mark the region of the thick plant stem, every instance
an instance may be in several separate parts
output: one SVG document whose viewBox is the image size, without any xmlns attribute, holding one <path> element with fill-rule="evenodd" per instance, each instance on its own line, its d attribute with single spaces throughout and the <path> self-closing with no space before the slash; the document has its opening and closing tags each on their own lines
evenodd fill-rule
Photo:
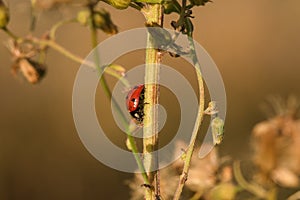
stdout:
<svg viewBox="0 0 300 200">
<path fill-rule="evenodd" d="M 204 95 L 204 84 L 201 71 L 200 70 L 200 64 L 197 58 L 193 39 L 190 34 L 189 36 L 188 34 L 188 38 L 190 46 L 190 55 L 194 65 L 196 72 L 198 82 L 199 94 L 199 103 L 197 116 L 196 120 L 192 134 L 189 146 L 186 153 L 186 157 L 184 161 L 184 165 L 183 169 L 173 200 L 179 200 L 180 197 L 184 186 L 187 179 L 192 157 L 193 152 L 198 132 L 199 129 L 203 119 L 204 113 L 204 106 L 205 102 Z"/>
<path fill-rule="evenodd" d="M 143 143 L 144 164 L 151 186 L 155 179 L 156 185 L 156 194 L 159 195 L 159 181 L 157 177 L 157 173 L 156 169 L 158 168 L 158 158 L 156 153 L 152 153 L 158 149 L 158 111 L 156 105 L 158 104 L 159 84 L 158 86 L 159 78 L 159 73 L 160 67 L 159 65 L 161 61 L 161 55 L 158 49 L 153 48 L 153 39 L 150 34 L 148 34 L 146 54 L 146 60 L 145 83 L 145 100 L 144 113 L 145 111 L 143 134 L 144 132 Z M 143 11 L 146 19 L 146 23 L 150 26 L 153 24 L 161 24 L 163 15 L 162 10 L 162 6 L 159 4 L 149 4 Z M 152 190 L 145 188 L 145 199 L 148 200 L 154 199 L 154 195 Z"/>
</svg>

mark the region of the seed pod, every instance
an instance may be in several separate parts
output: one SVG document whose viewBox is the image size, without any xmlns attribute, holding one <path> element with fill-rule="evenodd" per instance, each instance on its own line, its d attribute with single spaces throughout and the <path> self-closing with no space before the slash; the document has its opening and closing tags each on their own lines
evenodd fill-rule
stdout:
<svg viewBox="0 0 300 200">
<path fill-rule="evenodd" d="M 129 4 L 130 6 L 131 0 L 105 0 L 105 2 L 118 9 L 124 9 L 128 8 Z"/>
<path fill-rule="evenodd" d="M 5 6 L 1 0 L 0 1 L 0 29 L 2 29 L 6 27 L 9 21 L 9 15 L 7 7 L 5 7 Z"/>
</svg>

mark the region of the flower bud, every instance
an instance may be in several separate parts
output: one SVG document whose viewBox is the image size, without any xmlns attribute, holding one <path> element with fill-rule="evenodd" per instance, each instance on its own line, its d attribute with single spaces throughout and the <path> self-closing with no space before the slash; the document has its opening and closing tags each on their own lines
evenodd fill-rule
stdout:
<svg viewBox="0 0 300 200">
<path fill-rule="evenodd" d="M 84 26 L 87 26 L 89 24 L 90 16 L 90 11 L 88 10 L 82 10 L 78 12 L 77 15 L 77 19 L 78 23 L 79 23 Z"/>
<path fill-rule="evenodd" d="M 109 13 L 106 11 L 102 9 L 98 11 L 95 11 L 93 18 L 94 18 L 94 22 L 97 29 L 98 28 L 104 31 L 105 33 L 110 34 L 116 34 L 118 32 L 117 27 L 112 21 Z"/>
<path fill-rule="evenodd" d="M 7 25 L 9 21 L 9 15 L 8 10 L 2 2 L 1 0 L 0 1 L 0 29 L 5 28 Z"/>
<path fill-rule="evenodd" d="M 128 8 L 128 7 L 131 2 L 131 0 L 105 0 L 105 2 L 118 9 L 124 9 Z"/>
</svg>

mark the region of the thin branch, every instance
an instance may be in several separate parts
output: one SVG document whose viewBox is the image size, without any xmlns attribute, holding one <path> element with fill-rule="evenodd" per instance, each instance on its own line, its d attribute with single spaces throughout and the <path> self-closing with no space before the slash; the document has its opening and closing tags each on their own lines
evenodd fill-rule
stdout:
<svg viewBox="0 0 300 200">
<path fill-rule="evenodd" d="M 183 169 L 173 200 L 177 200 L 180 198 L 183 188 L 188 177 L 188 174 L 192 157 L 195 144 L 199 129 L 203 120 L 204 112 L 205 97 L 204 84 L 202 74 L 200 68 L 200 64 L 198 60 L 195 48 L 194 41 L 192 37 L 192 31 L 191 27 L 186 27 L 188 31 L 188 39 L 190 47 L 190 55 L 194 65 L 197 77 L 199 92 L 199 101 L 197 117 L 194 126 L 189 146 L 186 153 L 186 157 L 184 161 L 184 165 Z M 183 6 L 185 2 L 185 1 L 186 0 L 183 0 Z M 191 23 L 190 26 L 192 26 Z"/>
<path fill-rule="evenodd" d="M 50 31 L 49 35 L 52 40 L 55 40 L 56 31 L 62 26 L 73 22 L 76 22 L 76 18 L 71 18 L 73 19 L 64 20 L 60 21 L 53 25 Z"/>
</svg>

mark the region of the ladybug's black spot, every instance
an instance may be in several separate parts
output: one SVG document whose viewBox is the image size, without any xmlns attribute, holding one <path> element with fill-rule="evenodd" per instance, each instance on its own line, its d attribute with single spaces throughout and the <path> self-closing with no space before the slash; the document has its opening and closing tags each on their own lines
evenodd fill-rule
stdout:
<svg viewBox="0 0 300 200">
<path fill-rule="evenodd" d="M 148 184 L 142 184 L 141 187 L 149 188 L 150 189 L 154 189 L 154 188 L 152 185 Z"/>
<path fill-rule="evenodd" d="M 135 102 L 135 98 L 132 98 L 131 101 L 134 102 Z"/>
</svg>

